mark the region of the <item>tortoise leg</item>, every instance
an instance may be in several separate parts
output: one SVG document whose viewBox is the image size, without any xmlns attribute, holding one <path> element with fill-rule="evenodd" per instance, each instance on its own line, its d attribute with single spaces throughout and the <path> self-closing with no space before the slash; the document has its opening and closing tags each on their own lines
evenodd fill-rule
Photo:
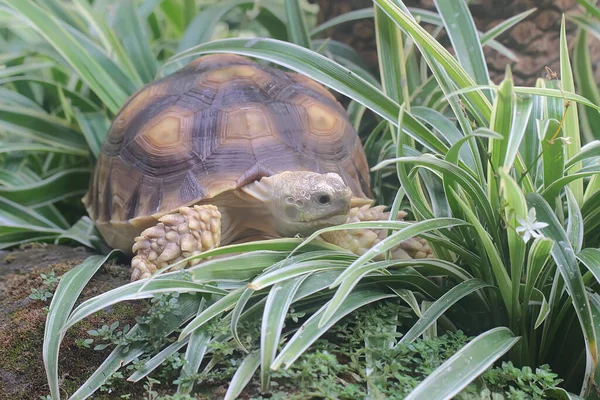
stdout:
<svg viewBox="0 0 600 400">
<path fill-rule="evenodd" d="M 357 229 L 335 231 L 329 232 L 320 235 L 327 241 L 349 250 L 358 255 L 361 255 L 378 243 L 387 237 L 387 230 Z M 412 259 L 429 258 L 434 257 L 428 242 L 419 237 L 407 239 L 391 250 L 391 259 Z M 373 221 L 389 219 L 389 212 L 384 211 L 386 206 L 378 206 L 372 207 L 368 204 L 360 207 L 355 207 L 350 210 L 347 222 Z M 407 214 L 403 212 L 398 212 L 398 219 L 401 219 Z"/>
<path fill-rule="evenodd" d="M 158 219 L 158 224 L 143 231 L 140 236 L 136 237 L 132 250 L 137 254 L 132 261 L 132 281 L 149 277 L 156 271 L 176 262 L 219 246 L 221 234 L 221 215 L 216 206 L 210 205 L 200 206 L 196 205 L 192 207 L 182 207 L 173 213 L 165 215 Z M 189 265 L 196 265 L 200 260 L 191 260 L 187 264 L 181 263 L 177 268 L 184 268 Z"/>
</svg>

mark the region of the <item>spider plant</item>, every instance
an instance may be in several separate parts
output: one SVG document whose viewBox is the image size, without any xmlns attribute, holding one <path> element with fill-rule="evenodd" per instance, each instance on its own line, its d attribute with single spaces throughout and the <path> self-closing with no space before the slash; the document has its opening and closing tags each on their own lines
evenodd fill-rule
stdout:
<svg viewBox="0 0 600 400">
<path fill-rule="evenodd" d="M 576 95 L 564 27 L 561 36 L 561 68 L 530 88 L 514 86 L 509 68 L 501 85 L 490 84 L 482 45 L 513 55 L 493 39 L 530 14 L 518 15 L 489 32 L 478 32 L 463 0 L 436 1 L 436 13 L 406 8 L 401 1 L 375 0 L 373 8 L 346 14 L 314 28 L 310 6 L 296 1 L 223 1 L 198 8 L 193 0 L 79 2 L 0 0 L 2 58 L 0 116 L 3 157 L 0 172 L 0 244 L 5 248 L 29 241 L 73 240 L 101 249 L 101 240 L 74 200 L 86 190 L 89 174 L 111 119 L 135 89 L 203 54 L 232 52 L 245 55 L 308 75 L 348 99 L 348 113 L 362 137 L 373 171 L 374 189 L 380 201 L 390 205 L 394 216 L 401 208 L 409 210 L 413 222 L 389 221 L 350 224 L 328 229 L 389 229 L 389 237 L 360 257 L 315 240 L 318 233 L 306 239 L 285 239 L 228 246 L 207 252 L 199 257 L 242 253 L 206 261 L 182 273 L 165 271 L 150 280 L 130 283 L 74 306 L 86 283 L 112 254 L 92 257 L 63 276 L 49 309 L 44 344 L 44 359 L 52 398 L 60 399 L 58 362 L 60 342 L 67 329 L 110 304 L 175 292 L 184 294 L 181 313 L 163 320 L 160 330 L 167 336 L 178 330 L 178 341 L 161 349 L 151 349 L 143 342 L 117 346 L 91 377 L 70 398 L 88 398 L 121 366 L 143 356 L 146 365 L 128 378 L 139 382 L 172 353 L 186 347 L 180 381 L 214 365 L 207 350 L 209 343 L 231 341 L 249 352 L 232 379 L 226 398 L 235 398 L 253 377 L 268 391 L 272 372 L 288 367 L 336 322 L 358 308 L 389 298 L 407 303 L 418 319 L 397 341 L 364 344 L 389 348 L 413 341 L 438 324 L 446 329 L 464 329 L 479 335 L 419 385 L 407 398 L 451 398 L 503 356 L 518 365 L 536 366 L 547 362 L 565 378 L 568 389 L 586 396 L 595 384 L 600 296 L 594 291 L 600 278 L 599 192 L 598 185 L 600 142 L 592 141 L 581 147 L 580 110 L 591 116 L 600 110 L 593 97 Z M 328 28 L 358 18 L 374 18 L 379 54 L 379 71 L 369 71 L 353 50 L 330 39 L 318 39 Z M 379 260 L 396 244 L 415 235 L 429 240 L 436 258 L 420 260 Z M 240 323 L 261 316 L 260 345 L 245 349 L 237 331 Z M 212 337 L 207 325 L 220 319 L 232 326 L 228 334 Z M 454 47 L 454 57 L 435 38 L 444 29 Z M 294 324 L 285 320 L 291 307 L 307 316 Z M 180 383 L 178 393 L 192 392 L 193 383 Z M 139 324 L 128 333 L 131 338 L 145 328 Z M 437 25 L 432 35 L 420 23 Z M 564 390 L 562 398 L 577 398 Z"/>
</svg>

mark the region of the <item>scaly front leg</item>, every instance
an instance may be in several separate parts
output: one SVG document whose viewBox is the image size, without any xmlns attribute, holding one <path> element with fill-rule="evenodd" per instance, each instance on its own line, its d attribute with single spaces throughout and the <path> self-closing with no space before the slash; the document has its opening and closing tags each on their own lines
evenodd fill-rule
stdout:
<svg viewBox="0 0 600 400">
<path fill-rule="evenodd" d="M 362 255 L 368 250 L 387 237 L 388 232 L 384 229 L 379 230 L 367 229 L 348 229 L 323 233 L 321 236 L 324 240 L 349 250 L 358 255 Z M 407 239 L 391 250 L 391 259 L 410 259 L 433 258 L 432 251 L 428 243 L 423 239 L 418 237 Z M 384 211 L 386 207 L 382 206 L 372 207 L 368 204 L 360 207 L 355 207 L 350 210 L 347 223 L 366 221 L 377 221 L 389 219 L 389 212 Z M 398 212 L 398 219 L 401 219 L 407 214 L 403 212 Z"/>
<path fill-rule="evenodd" d="M 216 206 L 211 205 L 197 206 L 189 207 L 182 207 L 173 213 L 162 216 L 158 224 L 143 231 L 140 236 L 135 238 L 135 243 L 132 249 L 137 254 L 132 260 L 132 281 L 149 277 L 158 270 L 176 262 L 219 246 L 221 235 L 221 215 Z M 188 266 L 197 264 L 200 260 L 193 260 L 185 264 L 183 263 L 177 268 L 184 268 Z"/>
</svg>

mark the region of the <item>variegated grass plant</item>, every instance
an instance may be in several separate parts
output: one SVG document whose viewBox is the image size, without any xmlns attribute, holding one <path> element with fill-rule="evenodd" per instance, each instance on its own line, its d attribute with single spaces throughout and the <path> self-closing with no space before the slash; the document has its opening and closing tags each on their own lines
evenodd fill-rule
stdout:
<svg viewBox="0 0 600 400">
<path fill-rule="evenodd" d="M 348 111 L 362 138 L 373 169 L 374 188 L 379 200 L 391 206 L 393 216 L 401 208 L 409 209 L 415 222 L 357 223 L 331 229 L 389 228 L 388 238 L 360 257 L 310 238 L 277 240 L 222 247 L 201 256 L 242 254 L 209 260 L 183 273 L 166 271 L 150 280 L 128 284 L 74 306 L 85 285 L 111 255 L 91 257 L 63 277 L 49 309 L 43 352 L 52 398 L 60 398 L 58 362 L 60 343 L 66 329 L 110 304 L 151 297 L 159 293 L 181 292 L 181 312 L 162 321 L 165 335 L 180 329 L 178 341 L 151 355 L 143 343 L 117 346 L 91 377 L 70 399 L 88 398 L 115 370 L 141 356 L 151 358 L 128 379 L 139 382 L 173 353 L 185 347 L 182 379 L 212 365 L 208 348 L 210 341 L 240 341 L 237 326 L 246 319 L 262 316 L 260 348 L 250 350 L 232 380 L 225 398 L 235 398 L 255 375 L 267 391 L 272 370 L 288 367 L 339 319 L 365 305 L 389 298 L 408 304 L 419 320 L 395 343 L 368 344 L 391 347 L 413 341 L 438 322 L 446 329 L 464 328 L 480 334 L 418 386 L 407 398 L 451 398 L 503 355 L 518 365 L 551 364 L 565 379 L 570 390 L 586 395 L 594 385 L 598 356 L 597 325 L 600 314 L 600 296 L 594 291 L 600 278 L 600 165 L 600 143 L 589 134 L 583 147 L 580 122 L 597 120 L 598 103 L 585 59 L 585 36 L 579 36 L 575 62 L 585 98 L 576 93 L 563 23 L 561 38 L 561 68 L 530 88 L 514 86 L 509 69 L 498 87 L 490 83 L 482 47 L 488 45 L 512 58 L 513 54 L 493 39 L 529 15 L 529 10 L 486 32 L 478 32 L 463 0 L 436 1 L 437 12 L 406 8 L 401 1 L 375 0 L 373 8 L 346 14 L 313 28 L 314 10 L 294 0 L 196 2 L 192 0 L 79 2 L 0 0 L 1 23 L 0 118 L 2 162 L 0 172 L 0 245 L 5 248 L 29 241 L 60 241 L 66 238 L 102 250 L 102 242 L 75 200 L 86 190 L 90 171 L 112 117 L 135 89 L 205 53 L 233 52 L 260 59 L 307 75 L 350 99 Z M 379 79 L 351 48 L 329 39 L 317 39 L 330 27 L 358 18 L 374 18 L 379 52 Z M 401 241 L 415 235 L 428 239 L 435 252 L 435 259 L 403 261 L 374 260 Z M 207 334 L 207 323 L 222 318 L 232 326 L 229 333 L 215 338 Z M 293 330 L 282 326 L 291 307 L 308 315 Z M 435 38 L 442 30 L 449 36 L 455 56 L 451 55 Z M 178 393 L 191 393 L 194 384 L 179 384 Z M 434 24 L 433 36 L 420 24 Z M 565 391 L 561 397 L 577 398 Z M 135 326 L 129 336 L 143 328 Z"/>
</svg>

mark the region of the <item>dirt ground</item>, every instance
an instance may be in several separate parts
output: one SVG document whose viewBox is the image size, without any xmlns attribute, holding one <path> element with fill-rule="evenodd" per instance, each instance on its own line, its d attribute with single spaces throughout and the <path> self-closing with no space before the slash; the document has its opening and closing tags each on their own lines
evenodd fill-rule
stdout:
<svg viewBox="0 0 600 400">
<path fill-rule="evenodd" d="M 41 274 L 55 272 L 56 276 L 60 276 L 81 262 L 92 253 L 83 247 L 53 246 L 36 245 L 12 251 L 0 251 L 0 399 L 36 399 L 48 394 L 48 390 L 42 357 L 42 348 L 46 309 L 49 303 L 30 299 L 31 289 L 43 287 Z M 97 328 L 116 319 L 133 322 L 135 316 L 145 305 L 138 303 L 131 303 L 107 308 L 101 312 L 73 327 L 66 335 L 61 348 L 60 367 L 62 381 L 63 397 L 68 397 L 86 379 L 108 354 L 108 350 L 102 352 L 79 348 L 75 343 L 75 338 L 88 338 L 87 330 Z M 87 286 L 81 296 L 81 301 L 128 282 L 129 276 L 129 268 L 121 264 L 113 262 L 100 270 Z"/>
</svg>

